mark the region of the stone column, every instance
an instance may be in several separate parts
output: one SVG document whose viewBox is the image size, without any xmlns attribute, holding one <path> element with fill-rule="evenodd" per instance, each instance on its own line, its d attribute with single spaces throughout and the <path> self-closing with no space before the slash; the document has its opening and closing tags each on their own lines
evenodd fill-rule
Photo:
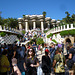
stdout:
<svg viewBox="0 0 75 75">
<path fill-rule="evenodd" d="M 48 22 L 48 29 L 50 29 L 50 24 Z"/>
<path fill-rule="evenodd" d="M 19 24 L 19 30 L 22 31 L 22 26 L 20 21 Z"/>
<path fill-rule="evenodd" d="M 25 20 L 25 30 L 27 33 L 28 29 L 28 20 Z"/>
<path fill-rule="evenodd" d="M 41 28 L 43 34 L 44 28 L 43 19 L 39 20 L 41 21 Z"/>
<path fill-rule="evenodd" d="M 36 29 L 36 20 L 34 19 L 32 20 L 33 24 L 33 29 Z"/>
</svg>

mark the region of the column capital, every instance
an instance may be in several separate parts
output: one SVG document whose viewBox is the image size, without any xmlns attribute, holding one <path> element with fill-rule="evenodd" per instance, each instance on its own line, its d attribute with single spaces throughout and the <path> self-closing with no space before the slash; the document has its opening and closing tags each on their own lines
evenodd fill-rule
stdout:
<svg viewBox="0 0 75 75">
<path fill-rule="evenodd" d="M 21 24 L 21 22 L 17 22 L 20 24 Z"/>
<path fill-rule="evenodd" d="M 28 22 L 28 19 L 25 19 L 25 22 Z"/>
<path fill-rule="evenodd" d="M 39 20 L 42 22 L 45 20 L 41 19 Z"/>
<path fill-rule="evenodd" d="M 37 20 L 33 19 L 32 18 L 32 22 L 35 22 Z"/>
</svg>

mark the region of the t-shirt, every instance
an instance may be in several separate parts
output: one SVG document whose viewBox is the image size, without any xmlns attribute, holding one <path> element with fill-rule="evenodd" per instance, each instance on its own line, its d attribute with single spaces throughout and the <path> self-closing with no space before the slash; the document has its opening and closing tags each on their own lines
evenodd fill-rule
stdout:
<svg viewBox="0 0 75 75">
<path fill-rule="evenodd" d="M 42 56 L 42 69 L 44 73 L 50 73 L 51 71 L 51 60 L 49 56 L 44 56 L 46 55 Z"/>
<path fill-rule="evenodd" d="M 74 52 L 75 54 L 74 48 L 71 48 L 69 51 L 70 54 L 71 52 L 72 56 L 73 58 Z"/>
<path fill-rule="evenodd" d="M 37 63 L 38 62 L 39 62 L 37 58 L 38 57 L 33 57 L 31 58 L 25 57 L 25 60 L 24 61 L 26 65 L 27 70 L 31 71 L 29 70 L 35 70 L 36 72 L 36 67 L 32 67 L 30 66 L 31 64 L 36 65 Z"/>
</svg>

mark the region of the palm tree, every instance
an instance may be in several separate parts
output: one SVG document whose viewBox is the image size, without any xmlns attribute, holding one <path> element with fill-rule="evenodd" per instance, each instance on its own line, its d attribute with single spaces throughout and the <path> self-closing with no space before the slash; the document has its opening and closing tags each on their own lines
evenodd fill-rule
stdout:
<svg viewBox="0 0 75 75">
<path fill-rule="evenodd" d="M 25 15 L 23 15 L 24 25 L 25 28 Z"/>
<path fill-rule="evenodd" d="M 65 14 L 67 14 L 67 15 L 65 19 L 66 23 L 70 23 L 70 15 L 68 11 L 66 11 Z"/>
<path fill-rule="evenodd" d="M 45 22 L 46 12 L 45 11 L 42 13 L 44 18 L 43 17 L 44 22 L 44 26 L 45 26 Z"/>
<path fill-rule="evenodd" d="M 45 11 L 42 13 L 45 19 L 46 16 L 46 12 Z"/>
<path fill-rule="evenodd" d="M 2 13 L 0 10 L 0 16 L 1 18 L 1 13 Z"/>
</svg>

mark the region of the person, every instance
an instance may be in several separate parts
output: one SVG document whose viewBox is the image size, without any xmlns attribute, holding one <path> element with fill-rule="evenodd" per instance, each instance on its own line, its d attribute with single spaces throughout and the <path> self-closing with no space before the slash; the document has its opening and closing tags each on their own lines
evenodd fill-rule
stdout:
<svg viewBox="0 0 75 75">
<path fill-rule="evenodd" d="M 50 54 L 51 59 L 51 63 L 53 63 L 54 58 L 56 49 L 55 50 L 55 46 L 54 43 L 51 43 L 50 45 L 51 49 L 50 47 L 50 52 L 51 56 Z"/>
<path fill-rule="evenodd" d="M 28 55 L 26 56 L 24 60 L 24 64 L 25 74 L 28 75 L 37 75 L 37 71 L 36 67 L 40 66 L 39 65 L 39 62 L 36 56 L 35 55 L 35 50 L 32 48 L 31 47 L 28 51 Z"/>
<path fill-rule="evenodd" d="M 16 75 L 21 75 L 21 73 L 17 65 L 17 60 L 18 59 L 14 58 L 12 60 L 13 72 L 14 70 L 13 74 Z"/>
<path fill-rule="evenodd" d="M 36 45 L 34 41 L 32 46 L 36 53 Z"/>
<path fill-rule="evenodd" d="M 69 51 L 69 55 L 68 59 L 70 60 L 72 60 L 73 56 L 74 56 L 75 52 L 75 51 L 72 44 L 70 42 L 69 47 L 70 47 Z M 72 63 L 73 65 L 72 66 L 69 70 L 69 74 L 71 75 L 75 75 L 75 62 L 73 60 L 73 64 L 72 61 L 71 61 L 70 65 Z"/>
<path fill-rule="evenodd" d="M 53 67 L 55 74 L 56 75 L 65 75 L 65 56 L 61 53 L 62 51 L 62 49 L 58 47 L 57 49 L 58 51 L 56 55 L 54 56 Z"/>
<path fill-rule="evenodd" d="M 10 64 L 7 57 L 7 50 L 3 50 L 2 54 L 0 60 L 1 58 L 0 67 L 0 75 L 7 75 L 7 72 L 10 71 Z"/>
<path fill-rule="evenodd" d="M 49 56 L 48 57 L 49 51 L 47 48 L 45 51 L 45 55 L 42 56 L 42 69 L 44 74 L 46 75 L 50 75 L 51 71 L 51 60 Z"/>
</svg>

